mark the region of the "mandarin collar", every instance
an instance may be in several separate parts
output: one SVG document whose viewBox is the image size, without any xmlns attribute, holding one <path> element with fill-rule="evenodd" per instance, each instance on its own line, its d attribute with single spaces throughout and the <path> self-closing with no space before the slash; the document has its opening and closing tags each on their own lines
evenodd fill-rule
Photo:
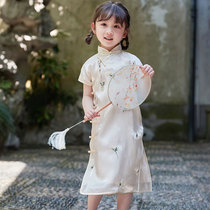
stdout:
<svg viewBox="0 0 210 210">
<path fill-rule="evenodd" d="M 121 44 L 119 44 L 115 47 L 110 51 L 109 51 L 106 49 L 100 46 L 98 46 L 98 55 L 101 56 L 105 56 L 113 54 L 118 54 L 122 52 L 122 49 Z"/>
</svg>

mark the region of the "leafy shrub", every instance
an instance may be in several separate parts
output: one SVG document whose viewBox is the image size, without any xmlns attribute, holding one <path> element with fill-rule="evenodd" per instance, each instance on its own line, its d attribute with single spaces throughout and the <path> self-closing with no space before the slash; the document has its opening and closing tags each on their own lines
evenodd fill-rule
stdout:
<svg viewBox="0 0 210 210">
<path fill-rule="evenodd" d="M 73 92 L 67 95 L 61 88 L 61 80 L 63 75 L 66 75 L 67 66 L 67 62 L 63 61 L 64 62 L 59 62 L 55 56 L 56 55 L 52 55 L 46 51 L 41 51 L 33 60 L 34 64 L 34 68 L 30 76 L 29 80 L 29 87 L 26 88 L 24 99 L 26 108 L 29 114 L 29 122 L 32 124 L 37 124 L 41 126 L 49 122 L 54 116 L 55 110 L 60 106 L 65 105 L 68 103 L 75 104 L 77 97 Z"/>
<path fill-rule="evenodd" d="M 14 121 L 12 116 L 9 110 L 5 104 L 1 101 L 0 102 L 0 136 L 4 138 L 6 137 L 8 132 L 10 131 L 14 131 L 15 130 Z"/>
<path fill-rule="evenodd" d="M 1 68 L 0 71 L 0 90 L 1 94 L 0 103 L 0 137 L 1 144 L 3 143 L 2 140 L 4 140 L 7 136 L 7 135 L 10 130 L 11 132 L 15 130 L 14 121 L 14 120 L 7 106 L 3 102 L 3 98 L 7 98 L 5 97 L 11 94 L 10 93 L 12 89 L 13 83 L 12 83 L 13 81 L 12 77 L 13 77 L 12 73 L 8 71 L 3 68 Z"/>
</svg>

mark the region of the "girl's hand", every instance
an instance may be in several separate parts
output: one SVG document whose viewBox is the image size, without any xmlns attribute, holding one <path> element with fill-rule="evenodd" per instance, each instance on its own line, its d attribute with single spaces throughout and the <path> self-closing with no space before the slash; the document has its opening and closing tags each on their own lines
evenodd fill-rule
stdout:
<svg viewBox="0 0 210 210">
<path fill-rule="evenodd" d="M 84 120 L 86 121 L 91 120 L 96 117 L 97 117 L 101 116 L 93 109 L 89 109 L 91 110 L 87 110 L 85 113 Z"/>
<path fill-rule="evenodd" d="M 142 66 L 140 66 L 140 67 L 142 71 L 144 74 L 144 75 L 148 75 L 152 78 L 154 74 L 155 73 L 153 69 L 150 65 L 146 64 Z"/>
</svg>

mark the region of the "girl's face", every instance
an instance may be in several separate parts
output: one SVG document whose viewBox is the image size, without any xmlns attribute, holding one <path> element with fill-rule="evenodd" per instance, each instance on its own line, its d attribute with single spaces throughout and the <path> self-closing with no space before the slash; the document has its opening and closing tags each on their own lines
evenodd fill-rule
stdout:
<svg viewBox="0 0 210 210">
<path fill-rule="evenodd" d="M 115 18 L 113 15 L 111 18 L 107 20 L 97 21 L 96 22 L 91 24 L 91 28 L 94 33 L 95 35 L 96 33 L 97 38 L 99 41 L 102 47 L 110 51 L 111 50 L 117 45 L 120 43 L 123 38 L 125 38 L 128 32 L 125 28 L 125 24 L 121 25 L 120 23 L 116 23 Z"/>
</svg>

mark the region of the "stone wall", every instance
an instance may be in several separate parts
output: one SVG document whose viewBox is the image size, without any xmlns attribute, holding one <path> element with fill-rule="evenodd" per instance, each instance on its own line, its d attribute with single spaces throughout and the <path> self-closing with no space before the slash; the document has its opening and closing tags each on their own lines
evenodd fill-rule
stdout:
<svg viewBox="0 0 210 210">
<path fill-rule="evenodd" d="M 131 15 L 130 46 L 128 51 L 138 56 L 144 64 L 148 63 L 155 69 L 156 73 L 153 80 L 153 84 L 151 93 L 148 99 L 142 106 L 142 112 L 144 120 L 146 134 L 145 139 L 187 139 L 188 128 L 189 78 L 191 63 L 191 44 L 192 34 L 191 29 L 192 25 L 191 20 L 191 0 L 160 0 L 162 1 L 152 0 L 148 1 L 144 0 L 123 0 L 122 2 L 126 5 L 129 10 Z M 96 5 L 104 1 L 94 0 L 80 0 L 76 1 L 70 0 L 65 0 L 61 1 L 53 0 L 48 6 L 55 21 L 58 28 L 63 29 L 70 34 L 67 38 L 58 40 L 59 46 L 61 50 L 60 56 L 68 60 L 70 64 L 67 77 L 63 80 L 63 88 L 67 90 L 72 88 L 81 90 L 82 86 L 77 80 L 82 64 L 92 55 L 96 53 L 98 43 L 95 39 L 89 47 L 83 40 L 90 29 L 91 18 Z"/>
<path fill-rule="evenodd" d="M 151 93 L 146 101 L 141 107 L 145 129 L 145 140 L 188 140 L 188 117 L 189 95 L 189 79 L 191 66 L 192 50 L 192 39 L 191 0 L 152 0 L 148 1 L 144 0 L 122 0 L 130 12 L 131 16 L 131 25 L 129 37 L 130 43 L 129 51 L 139 57 L 143 64 L 149 63 L 156 71 L 153 81 Z M 58 55 L 60 59 L 68 60 L 69 64 L 68 73 L 63 80 L 63 87 L 66 91 L 74 89 L 80 96 L 76 107 L 69 106 L 63 111 L 56 113 L 56 118 L 52 121 L 50 125 L 46 125 L 43 129 L 35 128 L 25 131 L 24 142 L 42 143 L 46 144 L 47 139 L 50 133 L 55 130 L 61 130 L 70 125 L 75 123 L 83 117 L 81 106 L 82 85 L 77 80 L 82 64 L 91 56 L 96 53 L 98 43 L 95 38 L 89 47 L 84 41 L 85 36 L 89 33 L 92 14 L 95 8 L 103 0 L 61 0 L 53 0 L 47 1 L 47 11 L 60 32 L 64 31 L 68 36 L 56 39 L 60 50 Z M 66 137 L 70 139 L 72 143 L 77 143 L 88 142 L 87 137 L 91 127 L 87 124 L 83 129 L 74 130 Z M 23 65 L 18 63 L 18 75 L 25 80 L 29 72 L 26 61 Z M 0 18 L 0 33 L 9 27 Z M 27 3 L 24 1 L 16 1 L 17 5 Z M 49 21 L 45 21 L 43 24 L 50 26 Z M 19 57 L 20 53 L 13 53 L 15 55 Z M 7 0 L 7 5 L 13 1 Z M 27 10 L 20 10 L 25 14 Z M 4 1 L 0 0 L 1 7 Z M 24 87 L 24 81 L 21 85 Z M 5 8 L 11 9 L 10 6 Z M 77 138 L 81 138 L 78 142 Z M 76 112 L 76 117 L 73 116 Z"/>
</svg>

